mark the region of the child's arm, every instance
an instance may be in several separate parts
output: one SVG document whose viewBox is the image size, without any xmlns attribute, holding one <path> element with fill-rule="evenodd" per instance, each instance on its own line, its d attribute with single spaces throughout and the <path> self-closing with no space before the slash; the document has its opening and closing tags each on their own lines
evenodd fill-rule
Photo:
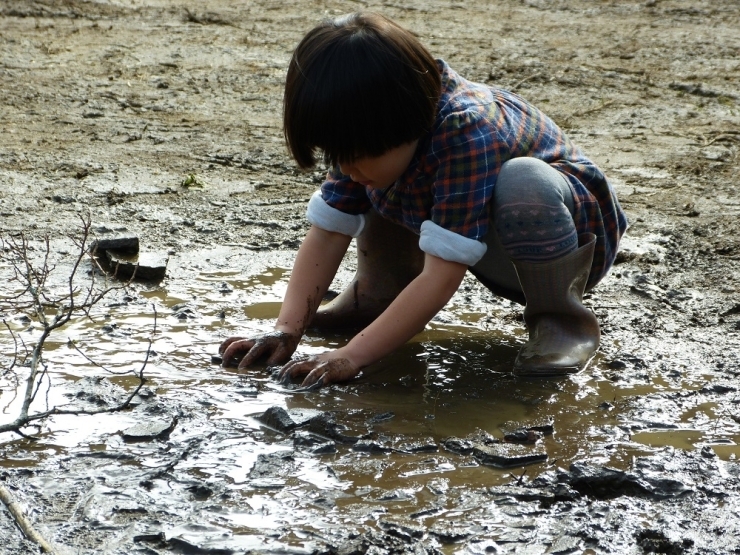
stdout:
<svg viewBox="0 0 740 555">
<path fill-rule="evenodd" d="M 310 386 L 320 381 L 322 385 L 333 382 L 346 380 L 356 376 L 362 368 L 377 361 L 404 344 L 420 331 L 449 300 L 458 288 L 467 270 L 467 265 L 448 261 L 426 253 L 424 268 L 420 275 L 409 284 L 380 316 L 342 348 L 301 361 L 291 361 L 281 371 L 280 376 L 286 379 L 308 374 L 301 385 Z"/>
<path fill-rule="evenodd" d="M 239 369 L 247 367 L 264 355 L 268 355 L 267 364 L 283 363 L 288 360 L 295 350 L 301 337 L 314 315 L 333 278 L 350 243 L 351 237 L 312 226 L 297 253 L 287 290 L 275 327 L 275 331 L 254 338 L 232 337 L 225 340 L 219 348 L 225 365 L 242 356 Z"/>
</svg>

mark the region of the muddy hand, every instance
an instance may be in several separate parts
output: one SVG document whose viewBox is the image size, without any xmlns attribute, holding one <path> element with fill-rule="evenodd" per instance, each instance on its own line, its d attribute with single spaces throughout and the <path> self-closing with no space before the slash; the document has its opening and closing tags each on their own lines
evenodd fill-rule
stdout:
<svg viewBox="0 0 740 555">
<path fill-rule="evenodd" d="M 219 346 L 219 352 L 222 356 L 224 366 L 228 366 L 231 361 L 241 359 L 238 365 L 238 369 L 243 369 L 249 366 L 262 357 L 267 356 L 266 365 L 282 364 L 290 358 L 297 348 L 301 335 L 275 331 L 260 336 L 251 338 L 233 337 L 227 339 Z"/>
<path fill-rule="evenodd" d="M 360 368 L 355 367 L 350 361 L 344 358 L 325 359 L 321 354 L 302 360 L 291 361 L 282 368 L 278 376 L 279 381 L 286 382 L 299 376 L 306 376 L 300 387 L 320 387 L 331 383 L 347 381 L 357 376 L 360 372 Z"/>
</svg>

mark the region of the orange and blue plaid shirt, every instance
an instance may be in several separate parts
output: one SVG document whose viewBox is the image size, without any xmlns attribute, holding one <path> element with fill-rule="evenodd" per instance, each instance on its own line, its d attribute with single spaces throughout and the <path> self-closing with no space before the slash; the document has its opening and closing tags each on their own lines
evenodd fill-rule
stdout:
<svg viewBox="0 0 740 555">
<path fill-rule="evenodd" d="M 398 180 L 386 189 L 374 189 L 355 182 L 335 169 L 329 172 L 321 188 L 321 197 L 329 206 L 347 214 L 361 214 L 373 207 L 383 216 L 419 234 L 422 223 L 429 220 L 446 230 L 472 240 L 482 241 L 489 229 L 492 193 L 501 167 L 507 160 L 518 157 L 534 157 L 546 162 L 563 174 L 574 192 L 575 210 L 574 219 L 578 233 L 592 232 L 598 238 L 588 287 L 593 286 L 607 273 L 615 258 L 619 240 L 627 227 L 627 220 L 605 175 L 581 151 L 549 117 L 514 93 L 465 80 L 440 59 L 438 63 L 442 77 L 442 91 L 432 132 L 420 141 L 412 163 Z"/>
</svg>

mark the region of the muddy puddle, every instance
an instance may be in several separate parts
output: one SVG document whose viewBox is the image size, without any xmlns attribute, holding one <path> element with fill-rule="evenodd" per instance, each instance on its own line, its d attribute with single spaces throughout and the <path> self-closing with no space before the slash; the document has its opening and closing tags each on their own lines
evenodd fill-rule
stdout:
<svg viewBox="0 0 740 555">
<path fill-rule="evenodd" d="M 447 553 L 497 552 L 537 537 L 526 516 L 537 509 L 524 507 L 509 494 L 495 497 L 496 487 L 533 484 L 578 462 L 630 476 L 637 460 L 659 453 L 710 453 L 724 462 L 740 457 L 740 431 L 717 423 L 718 405 L 710 399 L 684 401 L 706 389 L 711 378 L 701 372 L 686 372 L 678 344 L 671 371 L 651 373 L 641 358 L 612 349 L 599 354 L 588 371 L 565 379 L 525 379 L 513 377 L 510 367 L 525 333 L 515 306 L 471 292 L 467 285 L 425 331 L 356 381 L 306 393 L 273 381 L 270 369 L 259 367 L 240 373 L 210 363 L 221 339 L 233 334 L 248 335 L 270 330 L 287 284 L 288 270 L 277 263 L 279 252 L 251 258 L 249 266 L 240 267 L 215 255 L 189 267 L 189 278 L 152 286 L 137 284 L 98 305 L 93 320 L 77 318 L 46 344 L 50 378 L 36 403 L 37 410 L 66 403 L 83 408 L 113 402 L 134 387 L 151 338 L 151 353 L 144 372 L 147 380 L 132 410 L 114 414 L 52 417 L 35 429 L 36 442 L 4 436 L 2 467 L 7 471 L 24 471 L 21 491 L 45 504 L 45 530 L 60 544 L 84 550 L 104 544 L 111 553 L 133 543 L 146 554 L 160 549 L 191 553 L 316 552 L 317 545 L 339 545 L 375 532 L 402 544 L 397 553 L 422 537 L 431 550 Z M 310 332 L 298 352 L 304 356 L 339 346 L 351 337 Z M 3 422 L 13 420 L 20 405 L 11 376 L 3 376 Z M 26 345 L 39 334 L 22 314 L 14 314 L 8 324 Z M 16 349 L 9 333 L 0 334 L 0 352 L 7 361 Z M 337 284 L 346 283 L 352 272 L 343 269 Z M 650 495 L 670 495 L 656 485 Z"/>
</svg>

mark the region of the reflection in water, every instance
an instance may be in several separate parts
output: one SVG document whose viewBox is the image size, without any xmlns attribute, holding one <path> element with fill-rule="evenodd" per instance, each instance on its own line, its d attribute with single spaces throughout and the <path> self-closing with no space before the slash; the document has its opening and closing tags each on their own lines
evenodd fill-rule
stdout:
<svg viewBox="0 0 740 555">
<path fill-rule="evenodd" d="M 187 411 L 189 422 L 173 431 L 174 445 L 198 445 L 176 467 L 188 479 L 233 491 L 208 518 L 236 534 L 276 528 L 308 517 L 302 509 L 328 506 L 350 511 L 344 518 L 374 514 L 380 504 L 391 513 L 411 514 L 428 500 L 458 486 L 483 487 L 511 481 L 512 471 L 519 477 L 524 469 L 508 470 L 482 466 L 472 457 L 439 450 L 413 453 L 403 444 L 439 444 L 448 437 L 464 437 L 481 429 L 498 438 L 511 423 L 554 422 L 555 432 L 543 439 L 549 461 L 526 468 L 528 479 L 553 466 L 567 467 L 571 461 L 582 458 L 626 469 L 632 456 L 668 446 L 689 450 L 708 442 L 707 428 L 648 430 L 631 435 L 619 427 L 626 414 L 639 419 L 640 407 L 632 400 L 654 392 L 698 389 L 702 384 L 661 380 L 646 383 L 633 379 L 607 379 L 606 365 L 597 357 L 588 373 L 557 379 L 520 379 L 509 371 L 524 333 L 521 328 L 485 329 L 484 314 L 463 304 L 449 306 L 449 323 L 436 322 L 395 353 L 368 369 L 360 380 L 310 393 L 297 393 L 270 380 L 268 369 L 256 367 L 243 373 L 210 365 L 210 358 L 223 336 L 256 334 L 270 329 L 287 284 L 287 270 L 273 267 L 250 277 L 237 270 L 208 273 L 185 285 L 141 289 L 133 300 L 100 306 L 93 320 L 78 318 L 46 345 L 50 377 L 49 406 L 70 402 L 71 384 L 84 377 L 106 374 L 66 344 L 72 338 L 90 359 L 116 373 L 141 365 L 153 325 L 152 303 L 158 313 L 157 332 L 153 339 L 154 354 L 146 370 L 149 388 L 157 394 L 159 411 Z M 159 443 L 124 444 L 118 432 L 137 423 L 136 411 L 115 415 L 56 417 L 43 423 L 37 443 L 5 437 L 3 466 L 32 466 L 61 453 L 90 458 L 91 470 L 119 480 L 135 472 L 167 465 L 173 454 Z M 336 453 L 319 457 L 295 453 L 280 474 L 256 476 L 252 472 L 259 459 L 294 450 L 292 439 L 262 426 L 255 417 L 274 405 L 332 412 L 351 436 L 367 435 L 397 450 L 381 455 L 358 454 L 348 445 L 338 445 Z M 312 354 L 342 345 L 350 336 L 310 332 L 299 349 L 299 354 Z M 189 504 L 193 500 L 185 482 L 168 490 L 156 485 L 148 494 L 154 502 L 166 505 L 179 495 Z M 9 375 L 2 378 L 3 423 L 14 419 L 21 400 L 11 401 L 14 385 Z M 738 437 L 729 433 L 718 442 L 716 433 L 711 442 L 715 452 L 724 459 L 738 457 Z M 696 424 L 713 409 L 709 405 L 674 414 L 673 418 Z M 17 319 L 13 329 L 29 345 L 38 332 Z M 8 361 L 15 348 L 9 334 L 0 335 L 0 354 Z M 107 463 L 100 453 L 134 457 L 137 462 Z M 113 384 L 126 390 L 134 386 L 129 377 L 109 376 Z M 437 516 L 454 517 L 439 501 Z M 373 416 L 386 413 L 388 418 L 372 421 Z M 215 537 L 224 529 L 214 527 Z"/>
</svg>

